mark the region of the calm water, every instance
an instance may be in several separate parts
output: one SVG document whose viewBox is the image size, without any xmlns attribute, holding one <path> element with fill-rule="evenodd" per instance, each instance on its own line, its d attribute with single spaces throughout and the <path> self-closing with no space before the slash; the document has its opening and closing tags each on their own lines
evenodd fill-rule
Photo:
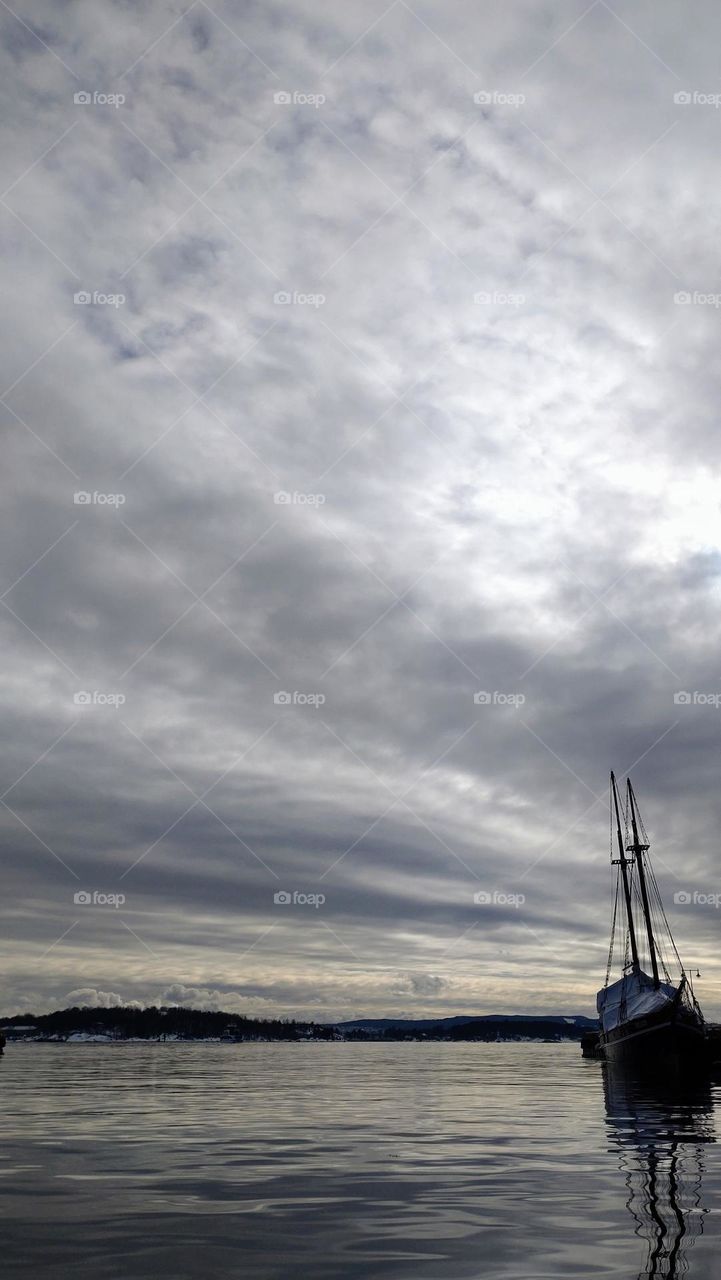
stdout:
<svg viewBox="0 0 721 1280">
<path fill-rule="evenodd" d="M 682 1276 L 706 1280 L 719 1276 L 721 1159 L 713 1112 L 721 1090 L 707 1087 L 686 1098 L 649 1096 L 605 1075 L 600 1063 L 582 1061 L 577 1045 L 331 1045 L 10 1045 L 0 1063 L 4 1121 L 0 1156 L 1 1276 L 206 1279 L 210 1277 L 429 1280 L 487 1278 Z"/>
</svg>

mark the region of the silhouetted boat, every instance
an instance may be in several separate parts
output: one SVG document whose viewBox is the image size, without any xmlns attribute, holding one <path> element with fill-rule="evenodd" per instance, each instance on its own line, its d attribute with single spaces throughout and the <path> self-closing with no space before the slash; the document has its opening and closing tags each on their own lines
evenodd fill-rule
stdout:
<svg viewBox="0 0 721 1280">
<path fill-rule="evenodd" d="M 627 783 L 623 832 L 616 777 L 611 772 L 612 824 L 614 815 L 619 855 L 611 864 L 618 867 L 615 904 L 605 985 L 596 997 L 600 1024 L 599 1047 L 608 1062 L 623 1062 L 665 1071 L 707 1064 L 710 1057 L 708 1031 L 694 993 L 690 976 L 684 969 L 667 920 L 648 853 L 649 845 L 630 779 Z M 610 984 L 619 902 L 624 920 L 622 976 Z M 673 982 L 669 970 L 673 955 L 681 975 Z"/>
</svg>

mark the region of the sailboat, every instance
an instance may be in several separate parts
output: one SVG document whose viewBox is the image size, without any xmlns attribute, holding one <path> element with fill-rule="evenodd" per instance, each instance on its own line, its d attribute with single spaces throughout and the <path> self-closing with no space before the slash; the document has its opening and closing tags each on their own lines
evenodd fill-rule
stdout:
<svg viewBox="0 0 721 1280">
<path fill-rule="evenodd" d="M 611 861 L 618 868 L 610 947 L 605 985 L 597 994 L 597 1007 L 600 1023 L 599 1048 L 608 1062 L 676 1070 L 707 1063 L 710 1058 L 708 1030 L 693 991 L 692 979 L 683 966 L 670 930 L 648 853 L 650 847 L 631 782 L 627 779 L 623 829 L 617 783 L 611 772 L 612 827 L 614 816 L 619 856 Z M 624 916 L 622 976 L 610 984 L 619 902 Z M 666 941 L 680 970 L 680 977 L 673 982 L 667 963 Z"/>
</svg>

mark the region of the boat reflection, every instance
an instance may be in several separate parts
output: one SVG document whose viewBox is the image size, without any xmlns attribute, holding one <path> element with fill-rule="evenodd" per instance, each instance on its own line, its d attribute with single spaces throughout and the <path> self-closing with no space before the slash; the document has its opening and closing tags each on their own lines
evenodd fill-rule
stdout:
<svg viewBox="0 0 721 1280">
<path fill-rule="evenodd" d="M 634 1221 L 634 1234 L 646 1242 L 646 1258 L 638 1277 L 679 1277 L 689 1273 L 689 1253 L 695 1240 L 702 1234 L 705 1214 L 709 1211 L 703 1199 L 703 1180 L 705 1168 L 705 1145 L 715 1140 L 712 1091 L 708 1080 L 678 1083 L 676 1087 L 655 1085 L 605 1064 L 603 1070 L 606 1117 L 610 1141 L 618 1156 L 628 1192 L 626 1205 Z"/>
</svg>

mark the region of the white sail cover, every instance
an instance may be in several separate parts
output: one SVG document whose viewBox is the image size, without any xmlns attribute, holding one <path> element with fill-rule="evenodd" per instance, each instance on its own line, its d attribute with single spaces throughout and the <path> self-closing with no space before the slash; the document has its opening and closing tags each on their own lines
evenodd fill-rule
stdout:
<svg viewBox="0 0 721 1280">
<path fill-rule="evenodd" d="M 670 984 L 661 982 L 658 989 L 654 989 L 653 978 L 641 970 L 628 974 L 599 992 L 597 996 L 597 1009 L 604 1033 L 612 1030 L 624 1022 L 656 1012 L 666 1004 L 674 1000 L 677 994 L 677 988 Z"/>
</svg>

